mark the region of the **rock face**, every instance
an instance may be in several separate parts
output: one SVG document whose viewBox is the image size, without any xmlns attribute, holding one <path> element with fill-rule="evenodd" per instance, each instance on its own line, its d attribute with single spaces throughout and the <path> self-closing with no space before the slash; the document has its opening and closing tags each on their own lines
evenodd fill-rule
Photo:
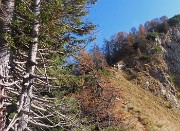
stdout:
<svg viewBox="0 0 180 131">
<path fill-rule="evenodd" d="M 170 77 L 174 77 L 170 79 L 174 79 L 177 87 L 178 88 L 180 89 L 180 81 L 179 83 L 178 78 L 180 78 L 180 24 L 179 24 L 175 27 L 170 29 L 166 35 L 166 39 L 162 40 L 162 46 L 165 48 L 166 52 L 164 52 L 164 56 L 165 60 L 168 65 L 169 70 L 171 71 L 173 76 Z"/>
<path fill-rule="evenodd" d="M 170 28 L 166 35 L 162 38 L 157 38 L 157 40 L 159 44 L 163 50 L 163 57 L 164 57 L 160 68 L 155 67 L 150 70 L 149 71 L 150 75 L 156 79 L 159 80 L 160 83 L 162 83 L 163 87 L 160 87 L 160 91 L 162 95 L 164 95 L 166 99 L 172 103 L 175 107 L 180 107 L 180 106 L 177 99 L 175 91 L 174 84 L 179 91 L 180 87 L 180 80 L 179 82 L 180 74 L 180 24 L 179 24 L 175 27 Z"/>
<path fill-rule="evenodd" d="M 174 107 L 179 107 L 180 109 L 180 103 L 178 103 L 178 91 L 180 91 L 180 80 L 179 82 L 180 74 L 180 23 L 175 22 L 177 23 L 175 24 L 177 25 L 169 26 L 168 25 L 167 32 L 159 33 L 156 37 L 155 35 L 155 39 L 145 40 L 145 41 L 139 48 L 135 49 L 135 53 L 131 55 L 123 58 L 122 60 L 126 65 L 125 70 L 127 74 L 127 79 L 132 81 L 135 83 L 157 95 L 157 94 L 161 96 L 171 103 Z M 143 46 L 143 48 L 140 47 Z"/>
<path fill-rule="evenodd" d="M 158 81 L 158 84 L 156 90 L 158 92 L 175 107 L 176 107 L 180 108 L 180 104 L 178 102 L 177 94 L 177 90 L 180 90 L 180 80 L 179 82 L 180 74 L 180 24 L 178 24 L 178 25 L 174 27 L 170 27 L 168 32 L 167 33 L 155 38 L 155 40 L 153 44 L 161 48 L 162 52 L 158 55 L 155 55 L 148 64 L 151 65 L 145 71 L 150 75 L 152 79 L 154 79 Z M 140 61 L 136 62 L 139 63 L 140 63 Z M 143 68 L 141 65 L 141 69 Z M 149 79 L 151 78 L 147 78 L 147 80 Z M 138 64 L 135 65 L 138 66 Z"/>
</svg>

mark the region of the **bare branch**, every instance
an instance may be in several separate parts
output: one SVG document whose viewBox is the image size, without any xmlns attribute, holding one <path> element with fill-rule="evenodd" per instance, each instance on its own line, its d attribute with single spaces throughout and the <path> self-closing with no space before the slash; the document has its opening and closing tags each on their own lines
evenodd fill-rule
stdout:
<svg viewBox="0 0 180 131">
<path fill-rule="evenodd" d="M 11 97 L 1 94 L 0 95 L 0 99 L 11 99 Z"/>
<path fill-rule="evenodd" d="M 17 117 L 17 115 L 16 113 L 11 122 L 6 129 L 6 131 L 9 131 L 12 127 L 13 129 L 14 124 L 20 119 L 15 117 Z"/>
<path fill-rule="evenodd" d="M 47 80 L 45 79 L 52 80 L 57 80 L 57 78 L 53 77 L 49 77 L 47 78 L 43 76 L 37 75 L 30 75 L 34 78 L 37 78 L 41 80 Z"/>
<path fill-rule="evenodd" d="M 45 75 L 47 86 L 49 85 L 49 82 L 48 78 L 47 71 L 45 64 L 43 64 L 43 68 L 44 68 Z M 39 50 L 37 51 L 39 52 L 42 59 L 43 63 L 45 63 L 44 57 L 43 56 Z M 50 93 L 50 89 L 49 87 L 49 91 Z"/>
<path fill-rule="evenodd" d="M 29 120 L 29 123 L 35 126 L 41 127 L 44 128 L 53 128 L 59 126 L 57 125 L 53 126 L 40 123 L 39 123 L 34 120 Z"/>
<path fill-rule="evenodd" d="M 14 61 L 15 64 L 26 64 L 26 61 Z"/>
<path fill-rule="evenodd" d="M 41 98 L 38 96 L 33 95 L 32 98 L 34 100 L 36 100 L 42 102 L 49 103 L 53 101 L 51 100 L 56 100 L 58 98 L 47 98 L 43 97 Z"/>
<path fill-rule="evenodd" d="M 12 86 L 16 84 L 16 83 L 20 81 L 16 81 L 11 83 L 7 82 L 2 82 L 4 83 L 0 82 L 0 85 L 5 86 L 6 88 L 6 86 L 9 87 L 7 86 Z"/>
<path fill-rule="evenodd" d="M 32 107 L 38 110 L 45 111 L 47 110 L 41 107 L 36 106 L 35 104 L 31 104 Z"/>
</svg>

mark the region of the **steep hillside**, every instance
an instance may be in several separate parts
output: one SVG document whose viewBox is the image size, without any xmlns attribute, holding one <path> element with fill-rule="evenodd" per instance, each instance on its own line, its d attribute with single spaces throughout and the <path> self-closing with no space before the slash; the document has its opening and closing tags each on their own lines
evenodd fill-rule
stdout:
<svg viewBox="0 0 180 131">
<path fill-rule="evenodd" d="M 144 25 L 140 25 L 138 30 L 134 29 L 128 33 L 124 32 L 120 32 L 114 37 L 108 41 L 105 41 L 105 48 L 106 46 L 105 53 L 106 59 L 109 65 L 113 65 L 120 69 L 125 66 L 124 71 L 124 77 L 132 83 L 137 84 L 141 86 L 145 89 L 151 92 L 155 95 L 160 97 L 164 97 L 173 107 L 180 108 L 179 100 L 180 96 L 179 89 L 180 91 L 180 84 L 179 80 L 180 76 L 180 21 L 180 15 L 176 15 L 168 20 L 165 16 L 148 21 Z"/>
<path fill-rule="evenodd" d="M 179 131 L 180 127 L 180 110 L 176 108 L 173 108 L 169 102 L 164 100 L 163 98 L 159 96 L 155 96 L 154 94 L 149 91 L 145 90 L 143 86 L 141 85 L 132 83 L 124 77 L 125 74 L 121 71 L 115 70 L 113 76 L 110 80 L 115 87 L 121 90 L 121 94 L 123 94 L 123 95 L 116 98 L 115 110 L 114 111 L 115 118 L 119 118 L 122 122 L 125 130 L 148 131 Z"/>
<path fill-rule="evenodd" d="M 180 84 L 179 80 L 180 76 L 180 22 L 180 15 L 177 15 L 168 20 L 165 16 L 146 22 L 144 26 L 140 25 L 138 30 L 134 29 L 130 33 L 120 32 L 110 40 L 105 41 L 105 49 L 104 53 L 107 63 L 110 65 L 112 74 L 108 76 L 105 72 L 109 69 L 102 61 L 102 57 L 97 52 L 92 58 L 93 64 L 90 63 L 86 56 L 83 60 L 87 60 L 86 64 L 88 68 L 87 72 L 92 72 L 92 78 L 98 78 L 96 79 L 91 79 L 91 85 L 85 86 L 80 96 L 83 114 L 88 114 L 89 121 L 94 125 L 97 130 L 107 130 L 105 129 L 116 131 L 122 130 L 129 131 L 180 131 Z M 91 71 L 94 66 L 95 71 Z M 88 76 L 90 73 L 86 73 Z M 105 76 L 101 75 L 105 73 Z"/>
</svg>

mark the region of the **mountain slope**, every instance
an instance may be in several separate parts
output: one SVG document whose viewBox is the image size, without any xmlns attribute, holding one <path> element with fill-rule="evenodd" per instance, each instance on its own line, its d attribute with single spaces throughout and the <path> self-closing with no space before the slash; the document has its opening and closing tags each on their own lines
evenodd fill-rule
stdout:
<svg viewBox="0 0 180 131">
<path fill-rule="evenodd" d="M 123 99 L 122 100 L 118 102 L 119 98 L 117 98 L 115 106 L 114 114 L 116 118 L 121 118 L 123 124 L 125 129 L 126 130 L 149 131 L 153 130 L 162 131 L 179 131 L 180 127 L 180 110 L 175 108 L 172 108 L 169 102 L 165 101 L 162 97 L 156 96 L 150 92 L 145 90 L 141 87 L 138 85 L 136 85 L 129 81 L 124 77 L 123 76 L 123 72 L 119 71 L 115 70 L 117 71 L 114 71 L 114 75 L 110 80 L 116 88 L 120 89 L 123 95 L 124 96 L 119 96 Z"/>
</svg>

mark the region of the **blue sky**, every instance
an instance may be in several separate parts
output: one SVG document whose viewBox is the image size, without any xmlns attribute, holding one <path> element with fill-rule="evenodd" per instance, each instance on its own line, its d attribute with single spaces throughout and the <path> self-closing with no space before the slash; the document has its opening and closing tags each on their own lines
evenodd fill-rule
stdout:
<svg viewBox="0 0 180 131">
<path fill-rule="evenodd" d="M 169 18 L 175 15 L 176 14 L 180 14 L 180 0 L 98 0 L 98 3 L 91 8 L 90 14 L 88 18 L 98 26 L 96 33 L 97 35 L 97 39 L 95 43 L 99 45 L 100 44 L 101 46 L 104 38 L 108 39 L 114 34 L 121 31 L 126 31 L 126 32 L 130 31 L 131 27 L 137 27 L 140 25 L 138 24 L 143 24 L 148 20 L 165 15 Z"/>
</svg>

